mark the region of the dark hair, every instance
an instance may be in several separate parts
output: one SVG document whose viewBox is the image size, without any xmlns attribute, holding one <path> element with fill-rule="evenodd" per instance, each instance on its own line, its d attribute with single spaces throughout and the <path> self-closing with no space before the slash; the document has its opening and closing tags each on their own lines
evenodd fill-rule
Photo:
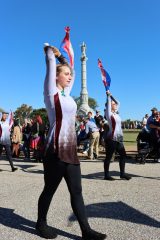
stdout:
<svg viewBox="0 0 160 240">
<path fill-rule="evenodd" d="M 18 126 L 19 124 L 18 125 L 18 120 L 16 120 L 18 119 L 14 120 L 14 126 Z"/>
<path fill-rule="evenodd" d="M 90 111 L 87 113 L 92 115 L 92 112 Z"/>
</svg>

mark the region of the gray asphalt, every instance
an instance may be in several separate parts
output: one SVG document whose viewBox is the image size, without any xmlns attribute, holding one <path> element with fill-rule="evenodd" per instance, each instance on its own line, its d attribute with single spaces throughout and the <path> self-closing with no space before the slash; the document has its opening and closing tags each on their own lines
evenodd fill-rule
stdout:
<svg viewBox="0 0 160 240">
<path fill-rule="evenodd" d="M 112 176 L 115 176 L 116 180 L 112 182 L 103 180 L 103 158 L 97 161 L 84 160 L 81 156 L 82 185 L 83 187 L 83 195 L 90 224 L 94 229 L 107 234 L 107 239 L 112 240 L 156 240 L 160 239 L 160 163 L 149 162 L 144 165 L 135 164 L 131 159 L 126 165 L 126 171 L 132 175 L 132 179 L 129 181 L 120 180 L 119 175 L 119 167 L 118 162 L 111 163 L 110 169 Z M 38 236 L 34 228 L 37 217 L 37 201 L 43 187 L 43 169 L 41 163 L 27 162 L 23 160 L 15 159 L 14 164 L 20 169 L 12 174 L 8 161 L 1 159 L 0 164 L 0 195 L 0 240 L 37 240 L 43 239 Z M 70 198 L 64 179 L 58 189 L 51 204 L 48 216 L 48 224 L 56 228 L 58 235 L 57 240 L 64 239 L 81 239 L 81 233 L 77 222 L 72 212 L 70 204 Z"/>
</svg>

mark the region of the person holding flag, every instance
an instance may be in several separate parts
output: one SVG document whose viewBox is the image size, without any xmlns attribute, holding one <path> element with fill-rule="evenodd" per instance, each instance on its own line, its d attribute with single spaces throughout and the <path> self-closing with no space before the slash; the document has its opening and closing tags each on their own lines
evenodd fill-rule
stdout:
<svg viewBox="0 0 160 240">
<path fill-rule="evenodd" d="M 100 68 L 102 80 L 106 91 L 108 91 L 110 88 L 111 80 L 110 76 L 106 70 L 104 68 L 102 64 L 102 62 L 99 58 L 98 60 L 98 67 Z M 111 94 L 111 98 L 117 105 L 118 103 Z"/>
<path fill-rule="evenodd" d="M 2 153 L 4 147 L 5 149 L 7 158 L 10 164 L 13 173 L 14 172 L 19 168 L 15 168 L 13 164 L 11 149 L 11 140 L 10 136 L 11 132 L 11 128 L 13 124 L 13 115 L 11 111 L 9 115 L 5 112 L 2 112 L 2 114 L 0 122 L 0 156 Z"/>
<path fill-rule="evenodd" d="M 119 105 L 118 101 L 114 102 L 111 98 L 111 94 L 109 90 L 107 92 L 106 90 L 107 98 L 106 108 L 105 115 L 108 122 L 109 128 L 109 129 L 107 133 L 107 136 L 105 136 L 105 141 L 106 157 L 104 161 L 104 179 L 107 180 L 114 180 L 114 178 L 109 175 L 109 168 L 112 157 L 115 152 L 119 153 L 120 157 L 119 163 L 120 171 L 120 178 L 124 180 L 129 180 L 132 178 L 127 174 L 125 174 L 125 167 L 126 153 L 123 142 L 123 133 L 121 125 L 121 119 L 118 113 Z"/>
<path fill-rule="evenodd" d="M 63 178 L 65 179 L 71 198 L 71 204 L 73 211 L 77 218 L 81 229 L 83 240 L 102 240 L 106 238 L 106 234 L 103 234 L 96 231 L 92 230 L 88 222 L 85 211 L 85 207 L 82 194 L 81 177 L 80 163 L 77 156 L 77 144 L 75 126 L 75 119 L 77 107 L 73 99 L 70 95 L 74 80 L 73 57 L 70 47 L 64 48 L 69 56 L 69 63 L 67 63 L 65 59 L 57 48 L 49 45 L 50 44 L 45 44 L 46 66 L 46 76 L 44 86 L 44 99 L 50 124 L 50 128 L 48 133 L 43 163 L 44 169 L 44 188 L 39 198 L 38 205 L 38 217 L 36 227 L 41 237 L 49 239 L 56 238 L 57 234 L 53 228 L 47 225 L 47 215 L 52 198 Z M 69 36 L 69 28 L 66 28 L 66 35 L 63 44 L 67 44 L 71 47 Z M 56 65 L 56 61 L 56 57 L 60 63 Z"/>
<path fill-rule="evenodd" d="M 107 98 L 105 114 L 105 116 L 108 122 L 109 128 L 107 132 L 105 137 L 105 141 L 106 157 L 104 161 L 104 179 L 107 180 L 115 180 L 114 178 L 109 175 L 109 170 L 110 162 L 114 153 L 118 152 L 120 156 L 119 167 L 120 165 L 120 178 L 126 180 L 130 180 L 131 178 L 129 175 L 125 174 L 125 165 L 126 153 L 123 142 L 123 133 L 121 125 L 121 119 L 118 113 L 119 105 L 120 105 L 118 101 L 112 96 L 109 89 L 110 89 L 111 78 L 107 72 L 103 67 L 101 60 L 98 59 L 98 65 L 101 71 L 102 79 L 103 82 L 105 87 Z"/>
<path fill-rule="evenodd" d="M 61 54 L 61 56 L 63 56 L 70 65 L 73 70 L 74 66 L 74 53 L 70 39 L 69 31 L 70 33 L 70 29 L 67 25 L 67 27 L 65 27 L 66 34 L 60 46 L 60 49 L 59 50 Z"/>
</svg>

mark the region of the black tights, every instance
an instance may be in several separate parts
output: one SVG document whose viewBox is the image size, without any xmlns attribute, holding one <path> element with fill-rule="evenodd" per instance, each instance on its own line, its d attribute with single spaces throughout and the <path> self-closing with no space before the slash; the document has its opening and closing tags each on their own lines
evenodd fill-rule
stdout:
<svg viewBox="0 0 160 240">
<path fill-rule="evenodd" d="M 115 141 L 108 139 L 110 140 L 107 140 L 105 144 L 106 144 L 105 149 L 106 147 L 106 157 L 104 161 L 104 171 L 105 177 L 108 177 L 109 175 L 109 170 L 110 162 L 114 153 L 114 152 L 118 152 L 120 156 L 119 164 L 120 170 L 120 175 L 123 175 L 125 172 L 125 164 L 126 154 L 125 149 L 123 143 L 124 142 L 119 142 Z"/>
<path fill-rule="evenodd" d="M 48 210 L 53 196 L 57 189 L 63 177 L 64 177 L 65 180 L 67 184 L 68 189 L 70 193 L 71 199 L 71 205 L 74 213 L 77 218 L 80 225 L 82 231 L 83 231 L 90 228 L 88 222 L 85 211 L 85 208 L 82 193 L 81 178 L 81 174 L 80 165 L 69 164 L 64 162 L 60 161 L 55 154 L 54 154 L 46 156 L 43 162 L 44 166 L 44 177 L 45 185 L 43 190 L 39 198 L 38 205 L 38 221 L 46 221 L 47 215 Z"/>
<path fill-rule="evenodd" d="M 11 149 L 10 145 L 1 145 L 0 143 L 0 156 L 1 156 L 3 149 L 4 146 L 6 152 L 6 156 L 9 162 L 12 169 L 14 169 L 13 161 L 12 160 L 12 156 Z"/>
</svg>

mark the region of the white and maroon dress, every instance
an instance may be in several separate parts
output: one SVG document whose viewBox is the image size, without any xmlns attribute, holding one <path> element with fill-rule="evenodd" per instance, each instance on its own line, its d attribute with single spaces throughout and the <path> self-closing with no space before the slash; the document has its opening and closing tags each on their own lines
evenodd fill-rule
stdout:
<svg viewBox="0 0 160 240">
<path fill-rule="evenodd" d="M 60 160 L 67 163 L 79 164 L 77 153 L 77 141 L 75 127 L 75 119 L 77 107 L 76 103 L 70 95 L 74 80 L 74 76 L 69 87 L 66 87 L 62 93 L 56 86 L 56 62 L 54 54 L 52 50 L 49 47 L 46 53 L 46 59 L 47 71 L 44 86 L 44 100 L 46 107 L 50 124 L 50 127 L 47 139 L 46 149 L 50 148 L 56 153 L 57 153 Z"/>
</svg>

